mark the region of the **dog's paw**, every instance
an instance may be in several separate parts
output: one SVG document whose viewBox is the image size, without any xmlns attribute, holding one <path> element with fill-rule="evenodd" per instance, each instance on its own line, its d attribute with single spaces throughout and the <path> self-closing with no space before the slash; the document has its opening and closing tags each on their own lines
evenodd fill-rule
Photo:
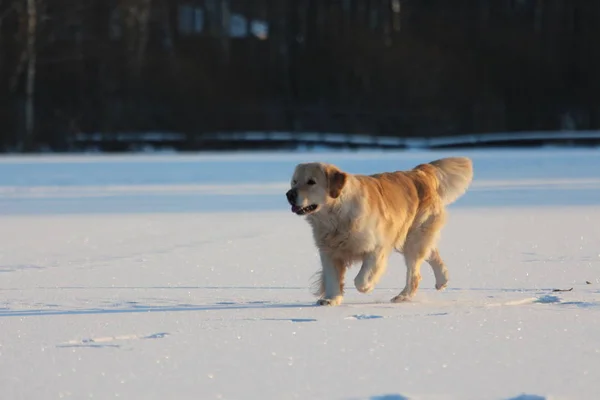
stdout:
<svg viewBox="0 0 600 400">
<path fill-rule="evenodd" d="M 319 299 L 316 304 L 320 306 L 336 306 L 342 303 L 342 298 L 339 296 L 332 299 Z"/>
<path fill-rule="evenodd" d="M 407 302 L 411 300 L 411 296 L 409 296 L 405 294 L 401 294 L 392 298 L 391 301 L 393 303 L 398 303 Z"/>
<path fill-rule="evenodd" d="M 362 293 L 367 293 L 371 292 L 374 288 L 373 284 L 365 280 L 358 277 L 354 280 L 354 282 L 355 286 L 358 291 Z"/>
<path fill-rule="evenodd" d="M 449 280 L 449 276 L 447 268 L 443 267 L 440 272 L 436 271 L 436 273 L 435 286 L 436 290 L 441 290 L 447 287 L 448 282 Z"/>
<path fill-rule="evenodd" d="M 367 286 L 356 287 L 359 292 L 365 294 L 370 293 L 374 288 L 373 286 L 365 285 Z"/>
</svg>

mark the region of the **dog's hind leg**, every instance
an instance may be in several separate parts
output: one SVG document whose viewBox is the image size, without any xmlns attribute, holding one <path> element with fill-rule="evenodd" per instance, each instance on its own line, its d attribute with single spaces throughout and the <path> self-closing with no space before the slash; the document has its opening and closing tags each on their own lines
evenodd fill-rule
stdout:
<svg viewBox="0 0 600 400">
<path fill-rule="evenodd" d="M 396 303 L 410 300 L 413 297 L 417 290 L 421 279 L 420 269 L 421 265 L 425 258 L 424 252 L 414 251 L 405 251 L 404 255 L 407 269 L 406 276 L 406 285 L 399 295 L 392 298 L 391 301 Z"/>
<path fill-rule="evenodd" d="M 443 215 L 432 215 L 420 226 L 414 228 L 407 236 L 406 242 L 403 251 L 407 269 L 406 278 L 406 285 L 399 295 L 392 298 L 391 302 L 401 302 L 409 300 L 414 296 L 418 289 L 421 278 L 420 268 L 423 262 L 429 258 L 436 244 L 439 235 L 439 231 L 444 222 Z"/>
<path fill-rule="evenodd" d="M 319 299 L 317 302 L 318 305 L 329 305 L 333 306 L 341 304 L 343 297 L 344 279 L 346 268 L 346 266 L 343 260 L 332 259 L 328 254 L 321 252 L 320 255 L 322 266 L 321 278 L 322 280 L 322 287 L 324 290 L 324 298 Z"/>
<path fill-rule="evenodd" d="M 354 281 L 356 289 L 362 293 L 367 293 L 373 290 L 384 272 L 386 268 L 389 252 L 381 250 L 377 250 L 370 253 L 367 253 L 363 260 L 361 268 Z"/>
<path fill-rule="evenodd" d="M 448 270 L 439 253 L 439 251 L 437 248 L 433 248 L 427 260 L 428 263 L 431 267 L 434 273 L 436 281 L 435 288 L 438 290 L 442 290 L 447 286 L 448 280 Z"/>
</svg>

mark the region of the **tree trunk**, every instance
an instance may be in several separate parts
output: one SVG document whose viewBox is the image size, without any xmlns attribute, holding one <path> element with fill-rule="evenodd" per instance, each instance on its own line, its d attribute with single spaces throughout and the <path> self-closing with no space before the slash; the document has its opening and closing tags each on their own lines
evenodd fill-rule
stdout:
<svg viewBox="0 0 600 400">
<path fill-rule="evenodd" d="M 228 0 L 221 0 L 220 17 L 220 32 L 221 40 L 222 52 L 224 59 L 225 64 L 229 64 L 230 58 L 230 34 L 231 14 L 230 5 Z"/>
<path fill-rule="evenodd" d="M 138 11 L 138 21 L 139 39 L 137 44 L 138 48 L 137 49 L 136 72 L 139 77 L 140 75 L 143 64 L 147 46 L 149 33 L 149 25 L 150 17 L 152 6 L 152 0 L 144 0 L 139 3 L 140 8 Z"/>
<path fill-rule="evenodd" d="M 26 80 L 25 127 L 25 137 L 23 142 L 25 151 L 29 151 L 33 150 L 34 140 L 35 118 L 35 86 L 36 64 L 36 35 L 37 17 L 36 0 L 27 0 L 28 29 L 27 40 L 27 56 L 28 62 Z"/>
</svg>

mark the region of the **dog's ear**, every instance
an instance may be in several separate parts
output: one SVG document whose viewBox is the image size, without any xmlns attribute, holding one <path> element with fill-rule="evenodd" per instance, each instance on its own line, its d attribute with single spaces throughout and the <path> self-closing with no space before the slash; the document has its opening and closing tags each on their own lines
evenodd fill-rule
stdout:
<svg viewBox="0 0 600 400">
<path fill-rule="evenodd" d="M 333 166 L 327 166 L 326 170 L 326 174 L 328 182 L 328 189 L 330 197 L 335 198 L 339 197 L 343 188 L 346 183 L 347 179 L 347 174 L 341 171 L 337 168 Z"/>
</svg>

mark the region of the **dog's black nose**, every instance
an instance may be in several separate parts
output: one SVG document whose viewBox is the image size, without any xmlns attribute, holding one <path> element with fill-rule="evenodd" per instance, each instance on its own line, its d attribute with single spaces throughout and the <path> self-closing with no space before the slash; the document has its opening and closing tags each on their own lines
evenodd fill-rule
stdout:
<svg viewBox="0 0 600 400">
<path fill-rule="evenodd" d="M 297 197 L 297 191 L 294 189 L 290 189 L 286 194 L 287 199 L 290 204 L 295 205 Z"/>
</svg>

